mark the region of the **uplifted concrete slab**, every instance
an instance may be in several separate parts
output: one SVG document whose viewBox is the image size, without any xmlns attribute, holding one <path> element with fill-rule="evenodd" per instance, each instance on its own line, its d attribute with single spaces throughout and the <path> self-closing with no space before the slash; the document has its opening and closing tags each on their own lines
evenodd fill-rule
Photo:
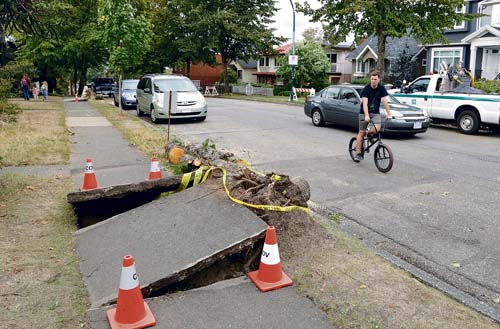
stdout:
<svg viewBox="0 0 500 329">
<path fill-rule="evenodd" d="M 89 293 L 91 306 L 96 307 L 112 303 L 116 300 L 120 277 L 123 256 L 129 254 L 134 257 L 141 287 L 145 295 L 171 284 L 204 268 L 216 261 L 250 246 L 265 235 L 267 224 L 246 208 L 230 201 L 223 191 L 220 185 L 209 185 L 205 183 L 113 217 L 107 220 L 80 230 L 75 233 L 77 252 L 80 258 L 80 268 Z"/>
<path fill-rule="evenodd" d="M 206 328 L 215 329 L 219 328 L 244 329 L 252 328 L 299 329 L 309 328 L 313 329 L 332 328 L 332 324 L 327 322 L 324 315 L 309 299 L 299 296 L 293 287 L 262 293 L 248 280 L 244 278 L 238 278 L 217 283 L 203 288 L 159 297 L 147 300 L 157 322 L 155 328 L 192 329 Z M 105 313 L 106 308 L 89 310 L 90 326 L 94 329 L 110 328 Z"/>
</svg>

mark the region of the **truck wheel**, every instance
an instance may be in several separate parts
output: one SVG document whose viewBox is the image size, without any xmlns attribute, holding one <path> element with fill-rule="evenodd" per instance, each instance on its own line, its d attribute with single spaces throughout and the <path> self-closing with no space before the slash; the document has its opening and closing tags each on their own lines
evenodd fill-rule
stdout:
<svg viewBox="0 0 500 329">
<path fill-rule="evenodd" d="M 458 116 L 457 123 L 457 124 L 459 131 L 465 134 L 476 134 L 479 129 L 480 122 L 478 114 L 474 111 L 472 111 L 466 110 L 468 111 L 464 111 Z"/>
</svg>

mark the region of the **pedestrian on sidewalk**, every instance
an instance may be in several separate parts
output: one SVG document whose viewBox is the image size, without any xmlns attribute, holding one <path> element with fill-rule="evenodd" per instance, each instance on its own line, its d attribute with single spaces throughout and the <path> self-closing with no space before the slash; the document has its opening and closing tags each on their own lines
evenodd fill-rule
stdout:
<svg viewBox="0 0 500 329">
<path fill-rule="evenodd" d="M 38 100 L 39 89 L 38 88 L 38 82 L 35 82 L 33 85 L 32 91 L 33 97 L 35 101 Z"/>
<path fill-rule="evenodd" d="M 43 96 L 43 100 L 46 101 L 48 100 L 48 83 L 45 81 L 43 81 L 40 90 L 41 91 Z"/>
<path fill-rule="evenodd" d="M 29 77 L 28 74 L 24 73 L 22 78 L 20 82 L 23 93 L 24 100 L 29 101 L 30 97 L 29 93 L 29 89 L 31 82 Z"/>
</svg>

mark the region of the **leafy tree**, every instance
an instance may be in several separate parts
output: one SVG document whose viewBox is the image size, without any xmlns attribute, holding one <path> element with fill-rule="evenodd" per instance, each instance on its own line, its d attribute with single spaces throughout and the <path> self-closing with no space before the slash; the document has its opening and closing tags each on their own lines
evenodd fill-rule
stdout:
<svg viewBox="0 0 500 329">
<path fill-rule="evenodd" d="M 186 0 L 160 0 L 155 9 L 155 14 L 153 17 L 155 39 L 157 39 L 155 46 L 159 55 L 167 66 L 176 66 L 181 65 L 187 67 L 187 76 L 190 77 L 190 65 L 202 62 L 206 64 L 215 65 L 215 47 L 208 42 L 207 35 L 207 31 L 202 28 L 200 24 L 194 23 L 200 21 L 204 14 L 196 5 L 196 1 Z"/>
<path fill-rule="evenodd" d="M 320 89 L 328 84 L 327 73 L 326 73 L 330 65 L 328 58 L 319 42 L 310 42 L 300 45 L 296 49 L 296 55 L 298 55 L 298 64 L 295 68 L 295 79 L 297 83 L 297 86 L 310 86 L 316 89 Z M 278 77 L 284 80 L 291 76 L 291 67 L 288 63 L 288 56 L 283 56 L 278 59 L 281 65 L 276 73 Z"/>
<path fill-rule="evenodd" d="M 302 35 L 305 42 L 309 42 L 316 41 L 321 42 L 323 38 L 323 33 L 321 29 L 312 27 L 309 27 L 304 30 Z"/>
<path fill-rule="evenodd" d="M 229 62 L 237 59 L 246 60 L 272 51 L 272 46 L 280 43 L 284 39 L 273 36 L 273 29 L 269 28 L 269 24 L 273 22 L 272 17 L 276 11 L 275 2 L 272 0 L 235 0 L 231 1 L 209 0 L 196 0 L 196 10 L 203 14 L 198 24 L 201 38 L 206 38 L 205 41 L 209 47 L 212 43 L 216 49 L 221 55 L 224 74 L 227 74 Z M 224 84 L 224 92 L 228 92 L 230 85 Z M 228 81 L 225 77 L 224 81 Z"/>
<path fill-rule="evenodd" d="M 473 19 L 476 15 L 457 13 L 456 9 L 464 5 L 464 0 L 407 1 L 377 0 L 370 1 L 360 0 L 320 0 L 322 7 L 315 10 L 310 7 L 308 3 L 304 5 L 297 4 L 297 9 L 307 15 L 311 15 L 314 22 L 324 22 L 325 36 L 333 44 L 343 41 L 349 33 L 354 32 L 357 38 L 374 34 L 378 37 L 378 50 L 377 69 L 384 73 L 385 45 L 387 36 L 399 38 L 405 35 L 411 34 L 423 44 L 439 41 L 447 42 L 443 32 L 464 20 L 468 21 Z"/>
<path fill-rule="evenodd" d="M 409 52 L 409 46 L 405 46 L 400 52 L 397 56 L 394 63 L 394 67 L 392 71 L 395 72 L 395 80 L 404 80 L 411 81 L 416 77 L 417 65 L 416 60 L 411 60 L 414 54 Z"/>
<path fill-rule="evenodd" d="M 137 5 L 142 3 L 129 0 L 99 0 L 99 22 L 103 29 L 103 39 L 109 48 L 109 66 L 118 73 L 119 79 L 119 88 L 121 88 L 121 78 L 126 69 L 141 62 L 150 45 L 150 41 L 152 36 L 151 24 L 149 19 L 143 12 L 139 11 Z M 121 109 L 121 97 L 119 97 L 120 104 Z"/>
<path fill-rule="evenodd" d="M 35 2 L 28 0 L 23 1 L 17 0 L 2 0 L 0 7 L 0 65 L 4 65 L 6 60 L 6 45 L 5 36 L 15 31 L 31 35 L 44 33 L 44 28 L 40 18 L 44 15 L 43 6 L 37 6 Z"/>
</svg>

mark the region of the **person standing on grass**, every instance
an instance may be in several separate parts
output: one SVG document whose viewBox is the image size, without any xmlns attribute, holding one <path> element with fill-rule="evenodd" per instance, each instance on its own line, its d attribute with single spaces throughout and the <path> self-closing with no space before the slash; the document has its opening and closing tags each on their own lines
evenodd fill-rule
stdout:
<svg viewBox="0 0 500 329">
<path fill-rule="evenodd" d="M 32 90 L 33 98 L 35 101 L 38 100 L 39 89 L 38 88 L 38 82 L 34 82 Z"/>
<path fill-rule="evenodd" d="M 20 82 L 23 93 L 24 100 L 29 101 L 30 98 L 29 91 L 30 86 L 31 82 L 29 77 L 28 74 L 24 73 L 22 78 Z"/>
<path fill-rule="evenodd" d="M 48 100 L 48 83 L 45 81 L 43 81 L 40 90 L 43 96 L 43 100 L 46 101 Z"/>
<path fill-rule="evenodd" d="M 359 130 L 356 143 L 356 153 L 355 162 L 360 162 L 363 158 L 363 154 L 361 151 L 363 138 L 365 134 L 369 122 L 371 121 L 374 125 L 368 133 L 373 134 L 380 131 L 381 125 L 380 106 L 381 102 L 383 103 L 387 120 L 391 120 L 392 116 L 387 99 L 388 94 L 386 88 L 380 84 L 381 77 L 380 76 L 380 72 L 375 70 L 370 73 L 370 83 L 363 88 L 361 95 L 362 100 L 359 117 Z"/>
</svg>

